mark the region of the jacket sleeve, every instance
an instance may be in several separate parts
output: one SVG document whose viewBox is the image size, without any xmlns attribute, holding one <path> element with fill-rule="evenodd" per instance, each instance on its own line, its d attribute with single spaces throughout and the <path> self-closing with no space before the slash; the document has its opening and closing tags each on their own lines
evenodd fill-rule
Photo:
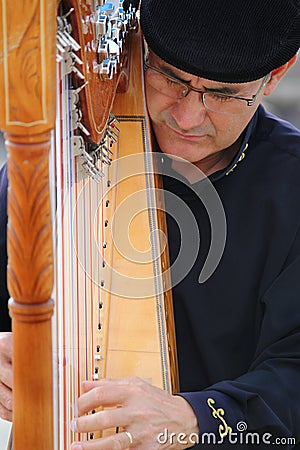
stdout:
<svg viewBox="0 0 300 450">
<path fill-rule="evenodd" d="M 296 442 L 300 443 L 300 232 L 298 232 L 284 266 L 279 275 L 268 289 L 260 300 L 264 313 L 261 325 L 259 342 L 249 371 L 235 380 L 226 380 L 219 382 L 200 392 L 196 392 L 180 394 L 191 404 L 198 418 L 200 430 L 200 444 L 203 433 L 205 438 L 203 444 L 207 443 L 209 432 L 212 440 L 214 435 L 221 441 L 224 434 L 224 448 L 232 448 L 232 443 L 236 443 L 235 447 L 245 448 L 247 444 L 244 439 L 259 441 L 259 448 L 268 448 L 271 443 L 278 448 L 294 448 Z"/>
<path fill-rule="evenodd" d="M 9 294 L 7 288 L 7 278 L 6 274 L 7 268 L 7 247 L 6 243 L 7 235 L 7 189 L 8 185 L 7 176 L 7 166 L 5 163 L 0 170 L 0 331 L 10 331 L 11 327 L 11 323 L 10 318 L 8 312 L 8 308 L 7 303 L 9 298 Z"/>
</svg>

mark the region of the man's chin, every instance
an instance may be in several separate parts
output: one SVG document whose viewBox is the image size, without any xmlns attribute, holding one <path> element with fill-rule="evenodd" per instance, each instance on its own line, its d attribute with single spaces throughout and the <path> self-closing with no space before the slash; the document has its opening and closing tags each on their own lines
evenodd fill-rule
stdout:
<svg viewBox="0 0 300 450">
<path fill-rule="evenodd" d="M 191 145 L 187 144 L 189 143 L 179 145 L 170 145 L 160 146 L 161 151 L 171 157 L 179 158 L 194 163 L 204 158 L 210 154 L 209 149 L 205 148 L 204 150 L 199 146 Z"/>
</svg>

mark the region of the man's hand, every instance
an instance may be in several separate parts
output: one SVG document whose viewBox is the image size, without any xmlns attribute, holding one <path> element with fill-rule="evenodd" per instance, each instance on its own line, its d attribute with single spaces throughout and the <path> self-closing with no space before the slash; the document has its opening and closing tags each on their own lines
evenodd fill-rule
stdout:
<svg viewBox="0 0 300 450">
<path fill-rule="evenodd" d="M 0 418 L 7 420 L 12 421 L 12 407 L 13 403 L 12 398 L 12 339 L 12 333 L 6 332 L 1 332 L 0 335 Z"/>
<path fill-rule="evenodd" d="M 184 449 L 192 446 L 190 440 L 187 444 L 179 443 L 177 439 L 180 433 L 184 433 L 187 441 L 191 433 L 199 433 L 197 419 L 190 405 L 181 396 L 174 396 L 136 377 L 117 379 L 103 379 L 99 381 L 83 383 L 83 393 L 78 400 L 78 418 L 73 421 L 72 428 L 76 431 L 82 433 L 103 430 L 111 428 L 118 429 L 119 433 L 85 442 L 77 442 L 72 445 L 71 450 L 108 450 L 133 448 L 138 450 L 173 449 Z M 167 431 L 169 438 L 165 444 L 157 438 Z M 99 407 L 110 408 L 92 414 L 84 415 Z M 170 439 L 171 433 L 175 433 L 172 439 Z"/>
</svg>

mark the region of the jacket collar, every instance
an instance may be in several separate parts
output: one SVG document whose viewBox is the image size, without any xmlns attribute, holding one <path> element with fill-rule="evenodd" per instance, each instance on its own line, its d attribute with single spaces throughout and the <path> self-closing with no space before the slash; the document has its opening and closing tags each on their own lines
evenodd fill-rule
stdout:
<svg viewBox="0 0 300 450">
<path fill-rule="evenodd" d="M 225 168 L 216 172 L 209 176 L 211 181 L 217 181 L 225 176 L 229 176 L 238 166 L 242 162 L 246 156 L 249 149 L 249 140 L 256 126 L 258 118 L 258 112 L 261 107 L 260 105 L 249 123 L 246 128 L 244 133 L 244 137 L 240 146 L 239 150 L 229 165 Z"/>
</svg>

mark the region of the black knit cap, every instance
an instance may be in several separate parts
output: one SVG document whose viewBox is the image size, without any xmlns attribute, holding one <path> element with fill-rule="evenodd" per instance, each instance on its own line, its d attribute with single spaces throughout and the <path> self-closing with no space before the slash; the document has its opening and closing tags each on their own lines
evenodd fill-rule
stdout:
<svg viewBox="0 0 300 450">
<path fill-rule="evenodd" d="M 300 46 L 300 0 L 145 0 L 141 0 L 141 25 L 144 36 L 150 48 L 161 58 L 166 62 L 188 73 L 204 78 L 221 82 L 236 83 L 247 82 L 261 78 L 276 68 L 280 67 L 296 54 Z"/>
</svg>

